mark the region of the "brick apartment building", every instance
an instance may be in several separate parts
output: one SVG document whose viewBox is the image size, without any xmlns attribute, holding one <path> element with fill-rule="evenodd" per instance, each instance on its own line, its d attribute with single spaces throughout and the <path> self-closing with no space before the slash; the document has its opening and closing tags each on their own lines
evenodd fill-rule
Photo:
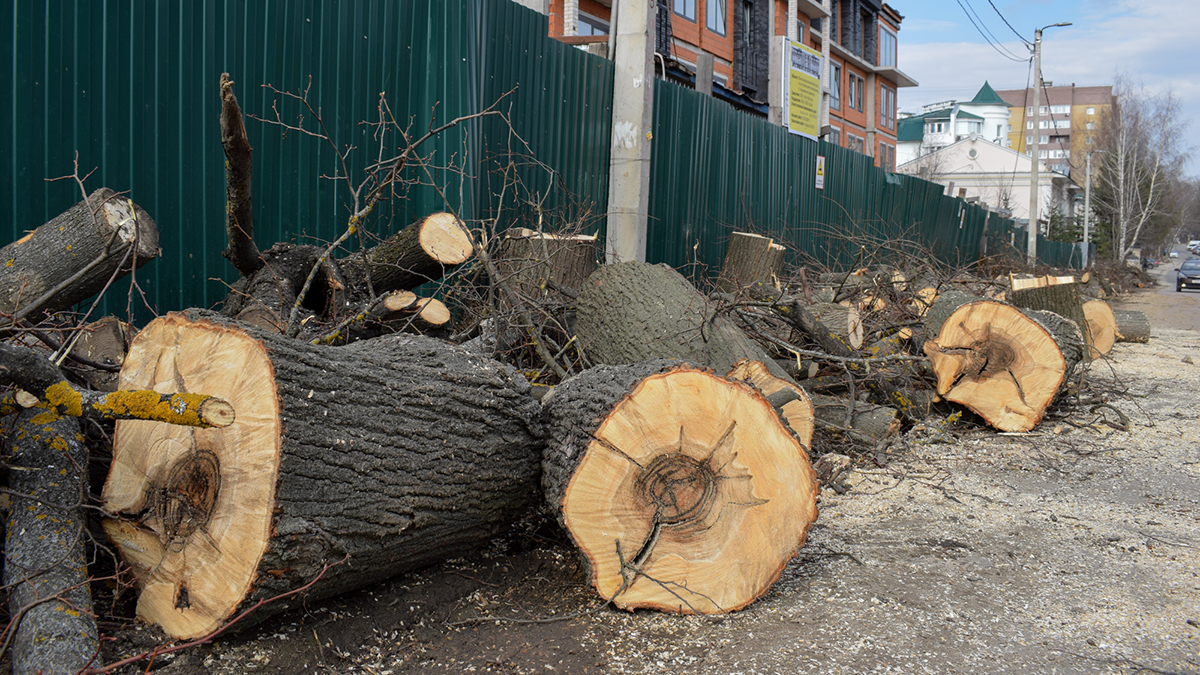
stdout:
<svg viewBox="0 0 1200 675">
<path fill-rule="evenodd" d="M 1103 115 L 1115 102 L 1111 86 L 1053 86 L 1048 81 L 1041 92 L 1038 130 L 1039 156 L 1051 169 L 1070 176 L 1078 183 L 1082 184 L 1086 153 L 1093 148 Z M 1034 134 L 1032 116 L 1033 89 L 1018 90 L 1000 90 L 996 92 L 1009 106 L 1008 147 L 1025 154 Z"/>
<path fill-rule="evenodd" d="M 896 107 L 898 88 L 918 85 L 898 68 L 897 47 L 902 15 L 882 0 L 796 0 L 797 40 L 829 56 L 822 108 L 827 121 L 826 140 L 875 157 L 876 164 L 891 171 L 895 169 L 897 124 Z M 787 35 L 787 0 L 656 0 L 656 70 L 659 76 L 689 86 L 695 86 L 703 54 L 712 58 L 712 95 L 746 111 L 766 118 L 768 111 L 770 37 Z M 577 44 L 602 43 L 610 30 L 612 0 L 519 0 L 524 4 L 549 15 L 550 35 Z M 828 39 L 828 50 L 821 49 Z"/>
</svg>

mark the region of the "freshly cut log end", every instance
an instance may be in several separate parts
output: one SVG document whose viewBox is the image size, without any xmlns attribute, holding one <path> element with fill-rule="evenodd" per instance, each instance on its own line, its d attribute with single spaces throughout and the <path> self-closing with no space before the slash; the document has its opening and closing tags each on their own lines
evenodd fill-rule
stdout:
<svg viewBox="0 0 1200 675">
<path fill-rule="evenodd" d="M 769 402 L 753 387 L 700 370 L 659 360 L 631 366 L 596 367 L 559 386 L 544 400 L 553 438 L 542 461 L 547 498 L 591 567 L 591 582 L 602 597 L 625 609 L 648 608 L 681 613 L 721 613 L 743 608 L 765 592 L 800 547 L 816 515 L 817 483 L 804 448 L 784 426 Z"/>
<path fill-rule="evenodd" d="M 863 343 L 863 326 L 861 314 L 858 308 L 844 306 L 832 303 L 820 303 L 806 307 L 812 316 L 830 331 L 832 337 L 852 350 L 860 348 Z"/>
<path fill-rule="evenodd" d="M 236 410 L 237 423 L 222 429 L 195 429 L 144 421 L 118 422 L 113 462 L 103 494 L 107 513 L 144 514 L 141 523 L 110 519 L 103 521 L 107 534 L 142 579 L 137 614 L 179 638 L 205 635 L 226 620 L 249 592 L 269 540 L 280 456 L 280 412 L 273 368 L 263 345 L 244 332 L 216 325 L 204 330 L 188 330 L 182 317 L 172 315 L 149 324 L 136 338 L 122 373 L 122 389 L 153 389 L 161 393 L 217 391 Z M 151 361 L 144 357 L 150 352 L 158 353 Z"/>
<path fill-rule="evenodd" d="M 1011 305 L 985 300 L 962 305 L 945 320 L 936 339 L 924 343 L 924 350 L 937 377 L 937 392 L 947 400 L 965 405 L 994 427 L 1003 431 L 1028 431 L 1038 424 L 1061 387 L 1069 371 L 1068 363 L 1053 335 L 1039 323 Z M 1076 352 L 1080 339 L 1076 328 Z"/>
<path fill-rule="evenodd" d="M 460 221 L 452 213 L 440 212 L 427 217 L 420 228 L 419 241 L 422 249 L 428 254 L 430 258 L 448 266 L 458 265 L 468 260 L 473 252 L 472 243 Z"/>
<path fill-rule="evenodd" d="M 229 324 L 213 313 L 195 310 L 156 319 L 135 338 L 122 372 L 122 388 L 211 394 L 232 404 L 237 419 L 226 428 L 196 429 L 146 422 L 118 422 L 111 470 L 104 490 L 105 528 L 124 560 L 134 568 L 140 590 L 137 614 L 179 640 L 205 635 L 257 602 L 308 586 L 307 590 L 258 608 L 243 626 L 301 603 L 343 592 L 468 551 L 487 541 L 534 506 L 541 445 L 540 405 L 530 396 L 527 382 L 511 368 L 433 339 L 399 333 L 338 347 L 313 345 L 242 325 Z"/>
<path fill-rule="evenodd" d="M 763 363 L 750 360 L 743 360 L 738 362 L 726 377 L 737 380 L 748 382 L 760 390 L 776 408 L 780 415 L 805 448 L 810 448 L 814 431 L 814 411 L 813 404 L 808 395 L 802 388 L 771 374 Z"/>
<path fill-rule="evenodd" d="M 1087 334 L 1091 358 L 1097 358 L 1110 352 L 1117 339 L 1117 321 L 1114 313 L 1109 304 L 1101 300 L 1092 300 L 1083 303 L 1083 311 L 1087 327 Z"/>
</svg>

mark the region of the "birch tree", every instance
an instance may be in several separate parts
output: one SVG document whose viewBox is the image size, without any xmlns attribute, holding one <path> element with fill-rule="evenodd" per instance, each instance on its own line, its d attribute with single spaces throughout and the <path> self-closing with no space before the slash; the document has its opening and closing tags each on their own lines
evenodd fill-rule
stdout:
<svg viewBox="0 0 1200 675">
<path fill-rule="evenodd" d="M 1169 186 L 1180 174 L 1189 152 L 1182 146 L 1187 121 L 1181 119 L 1179 101 L 1170 90 L 1153 96 L 1141 83 L 1119 74 L 1114 83 L 1115 102 L 1101 119 L 1098 148 L 1103 151 L 1095 177 L 1094 208 L 1098 217 L 1112 228 L 1112 253 L 1117 261 L 1123 260 L 1138 241 L 1148 223 L 1163 212 Z"/>
</svg>

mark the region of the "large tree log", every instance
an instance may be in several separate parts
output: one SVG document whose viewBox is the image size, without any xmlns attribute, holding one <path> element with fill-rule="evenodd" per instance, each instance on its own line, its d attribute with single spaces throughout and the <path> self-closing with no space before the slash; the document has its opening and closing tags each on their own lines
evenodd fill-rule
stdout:
<svg viewBox="0 0 1200 675">
<path fill-rule="evenodd" d="M 1147 343 L 1151 336 L 1151 324 L 1146 314 L 1135 310 L 1113 310 L 1117 326 L 1117 340 L 1122 342 Z"/>
<path fill-rule="evenodd" d="M 926 341 L 923 346 L 938 380 L 937 392 L 948 400 L 965 405 L 994 427 L 1003 431 L 1029 431 L 1041 421 L 1048 407 L 1082 358 L 1083 348 L 1082 336 L 1074 323 L 1053 313 L 1021 309 L 1002 303 L 984 300 L 963 304 L 945 319 L 935 340 Z"/>
<path fill-rule="evenodd" d="M 377 294 L 393 290 L 410 290 L 424 283 L 441 279 L 450 268 L 463 263 L 471 257 L 474 249 L 469 235 L 457 217 L 449 213 L 435 213 L 408 226 L 395 235 L 362 253 L 355 254 L 339 261 L 350 287 L 365 289 L 368 275 Z"/>
<path fill-rule="evenodd" d="M 768 399 L 786 424 L 805 448 L 811 448 L 814 429 L 814 408 L 808 393 L 792 382 L 773 376 L 766 366 L 760 362 L 748 360 L 741 360 L 727 373 L 728 378 L 748 382 L 760 390 Z"/>
<path fill-rule="evenodd" d="M 159 255 L 157 228 L 151 217 L 133 202 L 107 188 L 99 188 L 89 197 L 22 238 L 0 249 L 0 313 L 7 314 L 65 310 L 102 290 L 116 272 L 122 275 L 149 262 Z"/>
<path fill-rule="evenodd" d="M 816 515 L 817 484 L 804 448 L 784 426 L 771 404 L 753 387 L 705 372 L 661 360 L 631 365 L 595 367 L 555 387 L 544 400 L 550 438 L 543 460 L 543 482 L 549 507 L 555 511 L 589 564 L 591 581 L 601 596 L 626 609 L 644 607 L 683 613 L 719 613 L 743 608 L 766 591 L 801 545 Z"/>
<path fill-rule="evenodd" d="M 656 358 L 675 358 L 709 367 L 720 373 L 728 372 L 741 358 L 764 362 L 776 377 L 789 379 L 785 371 L 766 355 L 758 345 L 749 340 L 733 322 L 717 313 L 715 304 L 699 292 L 678 272 L 666 265 L 652 265 L 641 262 L 626 262 L 601 267 L 586 280 L 578 299 L 577 334 L 583 343 L 587 354 L 594 362 L 604 364 L 629 364 Z"/>
<path fill-rule="evenodd" d="M 863 325 L 860 311 L 855 307 L 849 307 L 831 303 L 816 303 L 806 308 L 818 322 L 829 330 L 832 336 L 852 350 L 860 348 L 863 343 Z"/>
<path fill-rule="evenodd" d="M 507 231 L 497 265 L 504 277 L 503 282 L 508 284 L 519 295 L 536 303 L 552 292 L 552 284 L 577 290 L 596 268 L 597 240 L 596 235 L 559 235 L 537 232 L 523 227 Z"/>
<path fill-rule="evenodd" d="M 41 405 L 19 413 L 9 436 L 11 456 L 7 460 L 13 468 L 8 471 L 11 509 L 6 528 L 3 583 L 8 592 L 10 615 L 17 628 L 12 640 L 12 671 L 14 675 L 72 675 L 93 662 L 98 650 L 98 634 L 92 607 L 84 542 L 87 530 L 85 513 L 88 455 L 77 418 L 63 417 Z"/>
<path fill-rule="evenodd" d="M 1102 300 L 1091 300 L 1083 303 L 1083 310 L 1087 327 L 1087 332 L 1090 358 L 1097 358 L 1110 352 L 1117 338 L 1117 321 L 1113 311 L 1109 304 Z"/>
<path fill-rule="evenodd" d="M 539 407 L 523 378 L 510 368 L 433 339 L 404 335 L 382 337 L 341 347 L 315 346 L 257 329 L 230 324 L 211 312 L 192 311 L 156 319 L 134 339 L 122 373 L 122 387 L 150 387 L 162 392 L 196 390 L 224 396 L 237 410 L 237 423 L 225 429 L 192 431 L 159 424 L 119 423 L 115 439 L 112 468 L 103 492 L 108 535 L 139 576 L 138 614 L 179 639 L 205 635 L 252 604 L 311 583 L 326 566 L 348 557 L 348 562 L 330 569 L 304 594 L 265 606 L 262 611 L 273 612 L 370 583 L 471 549 L 529 510 L 533 502 L 540 449 Z"/>
</svg>

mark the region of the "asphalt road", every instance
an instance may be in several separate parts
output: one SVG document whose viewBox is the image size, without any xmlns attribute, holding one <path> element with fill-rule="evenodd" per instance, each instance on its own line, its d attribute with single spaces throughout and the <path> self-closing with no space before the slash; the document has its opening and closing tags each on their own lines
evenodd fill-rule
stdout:
<svg viewBox="0 0 1200 675">
<path fill-rule="evenodd" d="M 1158 285 L 1152 289 L 1130 295 L 1115 302 L 1114 307 L 1145 312 L 1155 328 L 1190 330 L 1200 331 L 1200 291 L 1188 290 L 1177 292 L 1175 283 L 1176 275 L 1175 269 L 1184 260 L 1191 256 L 1181 244 L 1175 248 L 1180 252 L 1180 258 L 1167 258 L 1157 268 L 1150 271 L 1151 276 L 1156 277 Z"/>
</svg>

